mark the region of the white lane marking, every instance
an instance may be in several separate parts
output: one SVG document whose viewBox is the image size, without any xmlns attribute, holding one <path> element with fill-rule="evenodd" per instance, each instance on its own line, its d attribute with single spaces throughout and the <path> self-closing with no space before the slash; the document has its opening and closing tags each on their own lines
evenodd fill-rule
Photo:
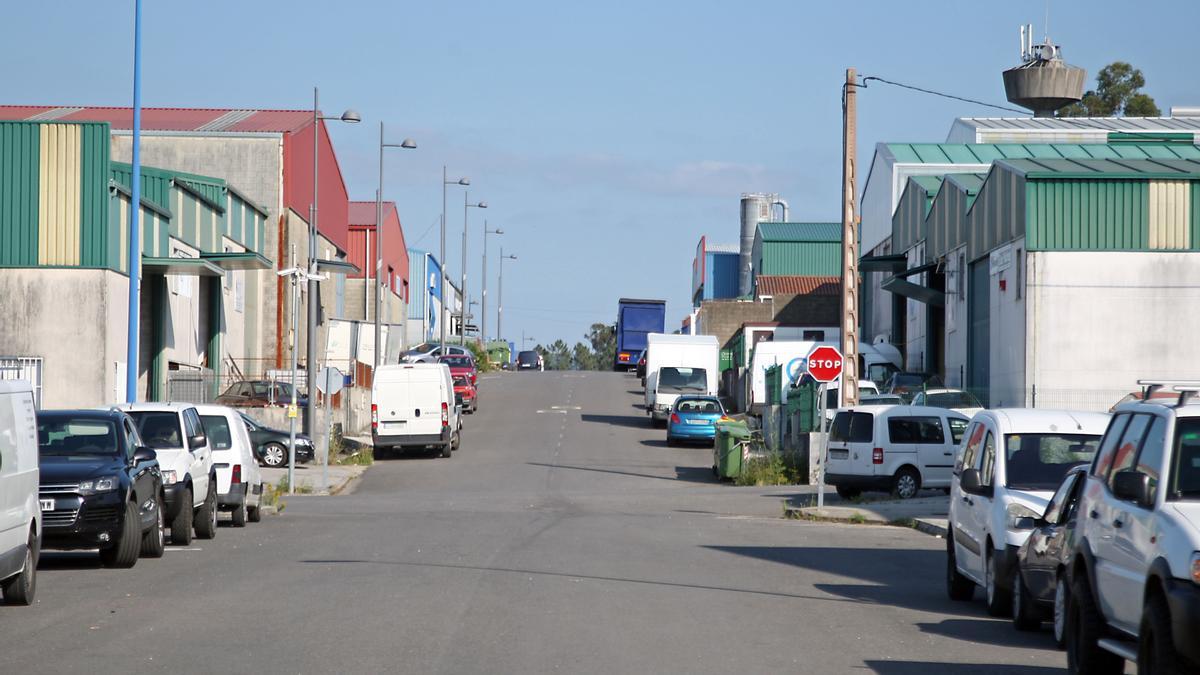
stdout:
<svg viewBox="0 0 1200 675">
<path fill-rule="evenodd" d="M 544 410 L 540 409 L 535 412 L 538 414 L 561 414 L 565 415 L 569 412 L 565 410 L 552 409 L 550 410 Z"/>
<path fill-rule="evenodd" d="M 552 410 L 558 411 L 575 410 L 581 410 L 581 406 L 552 406 Z"/>
<path fill-rule="evenodd" d="M 165 550 L 169 552 L 172 551 L 179 551 L 194 552 L 203 551 L 203 548 L 193 547 L 176 547 L 167 545 L 169 546 Z"/>
</svg>

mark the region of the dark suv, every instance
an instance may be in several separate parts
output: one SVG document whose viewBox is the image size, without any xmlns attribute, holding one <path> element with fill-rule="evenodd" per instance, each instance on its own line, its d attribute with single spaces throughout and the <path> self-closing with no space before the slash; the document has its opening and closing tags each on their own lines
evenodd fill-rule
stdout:
<svg viewBox="0 0 1200 675">
<path fill-rule="evenodd" d="M 143 445 L 133 419 L 121 411 L 67 410 L 41 412 L 38 416 L 38 433 L 40 468 L 39 500 L 43 516 L 43 548 L 62 549 L 82 549 L 99 548 L 100 559 L 106 567 L 132 567 L 140 556 L 161 557 L 164 551 L 162 479 L 155 451 Z"/>
</svg>

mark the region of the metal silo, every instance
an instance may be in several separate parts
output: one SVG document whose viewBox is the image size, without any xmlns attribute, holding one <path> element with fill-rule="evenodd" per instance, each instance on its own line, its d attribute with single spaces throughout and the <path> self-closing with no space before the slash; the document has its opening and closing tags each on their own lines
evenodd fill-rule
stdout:
<svg viewBox="0 0 1200 675">
<path fill-rule="evenodd" d="M 788 215 L 788 204 L 776 193 L 743 193 L 741 197 L 741 227 L 739 253 L 739 275 L 738 294 L 742 297 L 751 295 L 753 291 L 752 251 L 757 225 L 761 222 L 776 222 L 773 206 L 778 205 L 782 207 L 781 219 L 786 222 Z"/>
</svg>

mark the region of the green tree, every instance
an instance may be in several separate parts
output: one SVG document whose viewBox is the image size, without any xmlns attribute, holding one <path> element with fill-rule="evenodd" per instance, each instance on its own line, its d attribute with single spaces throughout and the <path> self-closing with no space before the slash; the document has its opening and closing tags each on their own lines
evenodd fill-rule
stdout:
<svg viewBox="0 0 1200 675">
<path fill-rule="evenodd" d="M 1058 114 L 1062 117 L 1160 116 L 1161 112 L 1152 97 L 1139 91 L 1145 86 L 1145 78 L 1140 70 L 1125 62 L 1117 61 L 1102 68 L 1096 77 L 1097 89 L 1086 92 L 1079 103 L 1072 104 L 1060 110 Z"/>
<path fill-rule="evenodd" d="M 572 362 L 571 367 L 575 370 L 597 370 L 596 363 L 596 357 L 594 353 L 588 346 L 581 342 L 577 342 L 574 346 L 572 352 Z"/>
<path fill-rule="evenodd" d="M 590 343 L 593 356 L 593 369 L 598 370 L 611 368 L 615 358 L 616 347 L 615 324 L 595 323 L 592 324 L 586 337 Z"/>
</svg>

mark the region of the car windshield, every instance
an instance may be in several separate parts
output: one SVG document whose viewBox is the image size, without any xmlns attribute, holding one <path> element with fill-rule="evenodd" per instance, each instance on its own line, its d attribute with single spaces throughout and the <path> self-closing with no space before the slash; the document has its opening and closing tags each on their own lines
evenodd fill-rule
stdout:
<svg viewBox="0 0 1200 675">
<path fill-rule="evenodd" d="M 971 394 L 965 391 L 950 391 L 946 392 L 929 393 L 925 397 L 925 401 L 926 405 L 936 407 L 956 409 L 967 408 L 981 408 L 982 406 L 978 400 Z"/>
<path fill-rule="evenodd" d="M 201 415 L 200 418 L 209 442 L 212 448 L 216 450 L 230 449 L 233 446 L 232 433 L 227 419 L 221 415 Z"/>
<path fill-rule="evenodd" d="M 1091 461 L 1097 449 L 1100 439 L 1100 435 L 1043 433 L 1045 434 L 1008 434 L 1005 438 L 1006 465 L 1006 486 L 1015 489 L 1040 490 L 1055 490 L 1061 483 L 1068 470 L 1078 464 Z"/>
<path fill-rule="evenodd" d="M 665 367 L 660 370 L 658 381 L 658 391 L 696 391 L 703 392 L 707 390 L 707 383 L 706 370 L 701 368 Z"/>
<path fill-rule="evenodd" d="M 1200 500 L 1200 418 L 1185 418 L 1177 420 L 1175 445 L 1172 455 L 1172 462 L 1167 500 L 1179 500 L 1196 501 Z"/>
<path fill-rule="evenodd" d="M 703 414 L 725 414 L 719 400 L 707 398 L 685 398 L 677 399 L 675 406 L 676 411 L 680 413 Z"/>
<path fill-rule="evenodd" d="M 130 411 L 129 415 L 135 420 L 139 432 L 147 446 L 155 449 L 174 448 L 182 448 L 183 444 L 178 414 L 172 411 Z"/>
<path fill-rule="evenodd" d="M 439 357 L 439 361 L 453 367 L 471 367 L 474 365 L 473 361 L 470 357 L 462 355 L 449 355 Z"/>
<path fill-rule="evenodd" d="M 38 420 L 39 455 L 44 456 L 113 456 L 119 453 L 116 430 L 113 422 L 101 419 L 47 415 L 43 414 Z"/>
<path fill-rule="evenodd" d="M 453 377 L 454 385 L 457 386 L 468 386 L 469 382 L 468 378 L 463 376 Z"/>
<path fill-rule="evenodd" d="M 518 355 L 517 359 L 519 363 L 528 364 L 536 363 L 538 359 L 538 355 L 536 351 L 521 351 Z"/>
<path fill-rule="evenodd" d="M 432 343 L 423 343 L 410 349 L 408 353 L 427 353 L 437 348 L 437 345 Z"/>
</svg>

